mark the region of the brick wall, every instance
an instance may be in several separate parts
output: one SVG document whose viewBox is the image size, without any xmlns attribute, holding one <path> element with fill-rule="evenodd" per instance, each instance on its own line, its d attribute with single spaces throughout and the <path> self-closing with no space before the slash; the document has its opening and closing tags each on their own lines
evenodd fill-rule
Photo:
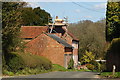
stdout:
<svg viewBox="0 0 120 80">
<path fill-rule="evenodd" d="M 62 66 L 64 66 L 64 55 L 65 53 L 64 46 L 63 46 L 56 41 L 51 38 L 45 34 L 42 34 L 36 38 L 35 39 L 31 41 L 26 45 L 28 47 L 25 49 L 28 53 L 28 51 L 34 54 L 46 57 L 47 58 L 52 61 L 53 64 L 58 64 Z"/>
</svg>

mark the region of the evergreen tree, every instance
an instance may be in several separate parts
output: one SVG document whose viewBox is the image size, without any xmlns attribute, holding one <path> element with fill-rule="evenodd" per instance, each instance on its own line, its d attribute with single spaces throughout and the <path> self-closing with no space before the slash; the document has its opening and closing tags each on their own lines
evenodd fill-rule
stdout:
<svg viewBox="0 0 120 80">
<path fill-rule="evenodd" d="M 120 36 L 120 25 L 119 27 L 120 23 L 120 1 L 116 2 L 112 2 L 111 0 L 111 2 L 109 1 L 107 5 L 106 19 L 106 41 L 110 41 L 114 38 L 119 38 Z"/>
</svg>

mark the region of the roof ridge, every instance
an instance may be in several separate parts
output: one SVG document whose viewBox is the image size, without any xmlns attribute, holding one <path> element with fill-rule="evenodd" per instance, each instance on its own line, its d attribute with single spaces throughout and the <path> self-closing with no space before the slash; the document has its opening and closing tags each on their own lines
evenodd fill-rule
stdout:
<svg viewBox="0 0 120 80">
<path fill-rule="evenodd" d="M 30 42 L 38 37 L 43 34 L 45 34 L 45 32 L 43 32 L 37 36 L 33 38 L 28 42 L 26 44 Z"/>
</svg>

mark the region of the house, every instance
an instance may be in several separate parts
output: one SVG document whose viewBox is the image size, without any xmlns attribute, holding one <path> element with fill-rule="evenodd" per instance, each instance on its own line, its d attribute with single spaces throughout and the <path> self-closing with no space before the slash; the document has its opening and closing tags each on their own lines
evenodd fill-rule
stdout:
<svg viewBox="0 0 120 80">
<path fill-rule="evenodd" d="M 47 58 L 54 64 L 58 64 L 67 68 L 68 66 L 68 64 L 71 58 L 73 58 L 74 62 L 74 67 L 77 67 L 78 61 L 78 46 L 79 40 L 68 31 L 67 28 L 68 25 L 61 19 L 56 18 L 55 21 L 55 23 L 50 23 L 46 26 L 22 26 L 21 29 L 21 38 L 23 38 L 26 43 L 27 48 L 24 49 L 26 50 L 24 51 L 29 52 L 36 55 L 43 56 Z"/>
</svg>

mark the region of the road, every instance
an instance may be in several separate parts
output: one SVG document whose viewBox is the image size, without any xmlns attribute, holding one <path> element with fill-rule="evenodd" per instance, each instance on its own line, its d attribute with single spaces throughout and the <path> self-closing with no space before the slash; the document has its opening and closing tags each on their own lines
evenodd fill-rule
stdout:
<svg viewBox="0 0 120 80">
<path fill-rule="evenodd" d="M 85 72 L 75 71 L 71 71 L 69 72 L 52 72 L 40 74 L 35 75 L 21 76 L 13 77 L 16 78 L 98 78 L 98 77 L 97 73 L 93 72 Z"/>
</svg>

